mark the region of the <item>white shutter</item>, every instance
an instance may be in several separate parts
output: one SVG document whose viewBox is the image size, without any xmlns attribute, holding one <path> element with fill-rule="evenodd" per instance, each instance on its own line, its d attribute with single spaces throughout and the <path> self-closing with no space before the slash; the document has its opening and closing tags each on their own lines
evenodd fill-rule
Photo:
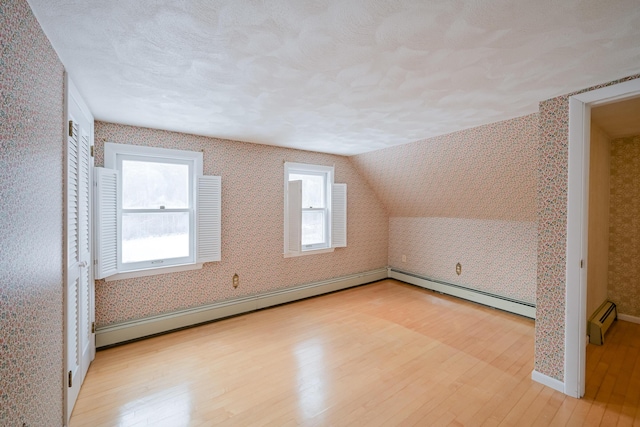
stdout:
<svg viewBox="0 0 640 427">
<path fill-rule="evenodd" d="M 196 227 L 197 234 L 196 241 L 197 246 L 196 257 L 196 263 L 212 262 L 221 260 L 221 177 L 217 176 L 202 176 L 198 178 L 197 192 Z"/>
<path fill-rule="evenodd" d="M 347 246 L 347 184 L 333 184 L 332 189 L 332 210 L 331 214 L 332 226 L 332 237 L 331 241 L 334 248 Z"/>
<path fill-rule="evenodd" d="M 98 279 L 104 278 L 118 273 L 117 268 L 117 234 L 118 226 L 117 203 L 117 194 L 119 174 L 118 170 L 95 167 L 95 180 L 96 184 L 95 193 L 95 221 L 96 259 L 95 278 Z"/>
<path fill-rule="evenodd" d="M 288 195 L 287 193 L 288 201 L 288 253 L 293 254 L 301 252 L 302 216 L 302 180 L 288 181 Z"/>
</svg>

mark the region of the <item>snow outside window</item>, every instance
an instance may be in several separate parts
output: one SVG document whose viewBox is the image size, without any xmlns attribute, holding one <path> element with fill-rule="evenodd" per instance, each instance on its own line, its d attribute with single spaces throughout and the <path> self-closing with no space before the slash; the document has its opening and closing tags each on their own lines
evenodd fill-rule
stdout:
<svg viewBox="0 0 640 427">
<path fill-rule="evenodd" d="M 96 173 L 97 194 L 96 217 L 97 254 L 98 278 L 169 267 L 186 266 L 220 259 L 220 177 L 202 176 L 202 153 L 109 143 L 105 143 L 105 167 Z M 100 273 L 100 264 L 110 266 Z M 115 192 L 111 183 L 117 183 Z"/>
<path fill-rule="evenodd" d="M 334 167 L 286 162 L 285 167 L 285 244 L 284 253 L 286 257 L 333 251 L 333 248 L 346 246 L 346 184 L 334 184 Z"/>
</svg>

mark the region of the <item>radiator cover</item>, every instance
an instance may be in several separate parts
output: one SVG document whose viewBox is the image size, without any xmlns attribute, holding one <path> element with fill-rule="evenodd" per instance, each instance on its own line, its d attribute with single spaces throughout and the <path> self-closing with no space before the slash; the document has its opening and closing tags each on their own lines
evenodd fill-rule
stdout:
<svg viewBox="0 0 640 427">
<path fill-rule="evenodd" d="M 617 318 L 617 309 L 615 304 L 610 301 L 606 301 L 595 313 L 589 321 L 589 342 L 596 345 L 604 345 L 604 336 L 606 332 L 612 324 Z"/>
</svg>

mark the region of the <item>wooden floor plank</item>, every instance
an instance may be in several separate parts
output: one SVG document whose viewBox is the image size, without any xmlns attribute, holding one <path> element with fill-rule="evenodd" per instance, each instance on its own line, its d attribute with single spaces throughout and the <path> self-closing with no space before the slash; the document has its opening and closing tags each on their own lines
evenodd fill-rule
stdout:
<svg viewBox="0 0 640 427">
<path fill-rule="evenodd" d="M 640 326 L 617 321 L 607 334 L 604 346 L 590 346 L 587 350 L 587 394 L 579 401 L 532 381 L 534 321 L 394 281 L 384 281 L 236 317 L 98 352 L 83 385 L 69 427 L 129 426 L 136 427 L 156 425 L 179 426 L 364 426 L 487 425 L 606 425 L 638 425 L 640 418 Z"/>
<path fill-rule="evenodd" d="M 565 395 L 565 398 L 561 404 L 553 417 L 548 425 L 555 426 L 566 426 L 569 421 L 576 406 L 581 400 L 571 398 Z"/>
</svg>

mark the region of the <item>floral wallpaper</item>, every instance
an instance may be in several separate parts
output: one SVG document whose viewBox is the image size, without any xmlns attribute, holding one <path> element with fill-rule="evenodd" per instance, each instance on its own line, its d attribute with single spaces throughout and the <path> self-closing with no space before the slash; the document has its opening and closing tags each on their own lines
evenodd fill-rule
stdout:
<svg viewBox="0 0 640 427">
<path fill-rule="evenodd" d="M 420 218 L 392 217 L 390 223 L 389 264 L 399 269 L 430 278 L 447 282 L 528 303 L 535 304 L 537 229 L 535 222 L 528 222 L 450 218 Z M 457 276 L 455 267 L 458 262 L 462 265 L 462 273 Z M 401 258 L 405 255 L 406 262 Z"/>
<path fill-rule="evenodd" d="M 617 304 L 619 313 L 640 317 L 640 224 L 638 220 L 640 216 L 640 136 L 612 140 L 610 148 L 611 157 L 610 170 L 610 205 L 609 216 L 610 222 L 609 233 L 610 245 L 609 243 L 608 292 L 609 299 Z"/>
<path fill-rule="evenodd" d="M 352 157 L 353 162 L 367 179 L 385 205 L 390 216 L 389 265 L 400 270 L 530 303 L 535 303 L 537 240 L 536 211 L 536 155 L 538 131 L 538 114 L 526 116 Z M 455 271 L 456 262 L 462 263 L 462 273 L 459 277 Z"/>
<path fill-rule="evenodd" d="M 538 148 L 537 201 L 538 235 L 537 290 L 535 371 L 560 381 L 564 381 L 564 341 L 566 277 L 566 247 L 568 172 L 568 150 L 569 96 L 637 78 L 640 74 L 545 101 L 540 103 L 540 133 Z"/>
<path fill-rule="evenodd" d="M 17 0 L 0 3 L 0 161 L 0 287 L 0 426 L 60 426 L 63 418 L 63 286 L 62 200 L 63 166 L 63 68 L 25 0 Z"/>
<path fill-rule="evenodd" d="M 375 194 L 347 157 L 339 156 L 183 134 L 100 122 L 96 122 L 96 166 L 103 165 L 104 141 L 204 152 L 204 174 L 222 176 L 222 262 L 204 264 L 203 270 L 198 270 L 115 281 L 96 281 L 96 326 L 109 325 L 248 295 L 252 295 L 303 284 L 385 267 L 387 263 L 389 217 Z M 332 253 L 290 258 L 283 258 L 283 182 L 285 161 L 330 165 L 335 165 L 335 183 L 348 183 L 348 248 L 338 248 Z M 237 272 L 241 282 L 237 289 L 232 288 L 232 277 Z"/>
<path fill-rule="evenodd" d="M 392 217 L 429 217 L 491 219 L 534 222 L 536 218 L 535 200 L 536 190 L 536 151 L 538 131 L 538 114 L 533 114 L 509 120 L 490 124 L 412 143 L 354 156 L 352 160 L 374 189 Z"/>
<path fill-rule="evenodd" d="M 96 123 L 97 165 L 101 164 L 103 141 L 205 151 L 205 173 L 223 176 L 223 261 L 208 264 L 201 270 L 96 284 L 97 322 L 102 326 L 236 297 L 378 268 L 390 263 L 402 269 L 402 254 L 407 255 L 406 269 L 453 281 L 450 257 L 462 260 L 464 286 L 485 286 L 497 293 L 513 292 L 525 301 L 531 298 L 530 276 L 535 273 L 537 307 L 535 369 L 543 374 L 563 381 L 564 346 L 568 116 L 568 94 L 540 103 L 540 113 L 350 158 L 103 123 Z M 61 424 L 63 396 L 62 194 L 63 170 L 62 130 L 63 112 L 63 67 L 25 0 L 0 2 L 0 210 L 0 395 L 0 425 L 52 426 Z M 336 182 L 346 182 L 349 187 L 349 247 L 330 254 L 286 259 L 282 258 L 282 164 L 284 160 L 336 165 Z M 516 263 L 524 266 L 512 287 L 506 280 L 478 283 L 494 273 L 503 278 Z M 477 249 L 466 251 L 465 245 L 490 247 L 488 260 L 479 260 Z M 234 273 L 240 274 L 240 287 L 234 291 L 230 281 Z M 536 241 L 536 266 L 532 268 L 531 240 Z M 446 248 L 443 260 L 435 258 L 438 244 Z M 422 244 L 425 239 L 437 242 L 431 249 Z M 600 87 L 640 77 L 636 75 Z"/>
</svg>

